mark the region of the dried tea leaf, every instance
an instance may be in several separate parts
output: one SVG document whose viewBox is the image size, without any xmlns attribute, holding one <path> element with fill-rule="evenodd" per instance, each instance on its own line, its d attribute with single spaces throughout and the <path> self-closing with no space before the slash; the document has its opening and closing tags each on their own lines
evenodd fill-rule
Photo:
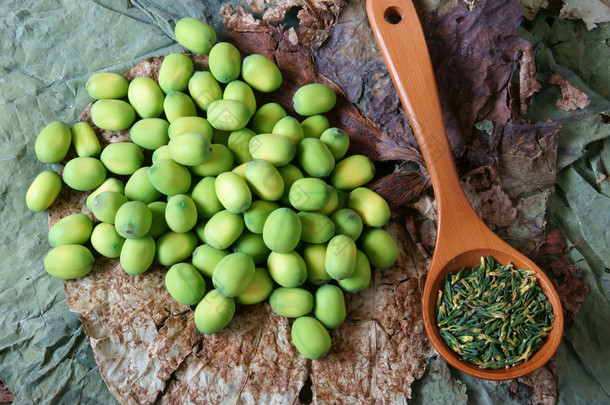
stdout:
<svg viewBox="0 0 610 405">
<path fill-rule="evenodd" d="M 557 400 L 557 369 L 556 360 L 557 356 L 555 355 L 545 365 L 530 373 L 516 379 L 517 383 L 521 386 L 524 385 L 531 388 L 531 397 L 529 397 L 529 402 L 533 405 L 555 405 Z M 521 388 L 525 393 L 529 393 L 529 390 Z"/>
<path fill-rule="evenodd" d="M 541 246 L 537 263 L 540 267 L 546 270 L 550 270 L 554 277 L 553 281 L 561 301 L 564 313 L 564 321 L 567 329 L 572 326 L 586 296 L 590 291 L 588 286 L 582 279 L 582 268 L 570 263 L 565 255 L 568 249 L 566 245 L 564 237 L 559 229 L 552 228 L 547 230 L 546 240 L 545 244 Z"/>
<path fill-rule="evenodd" d="M 563 0 L 564 5 L 560 12 L 560 18 L 571 19 L 582 19 L 589 30 L 596 28 L 597 24 L 610 21 L 610 6 L 605 0 Z"/>
<path fill-rule="evenodd" d="M 452 377 L 450 368 L 446 362 L 439 356 L 431 359 L 425 376 L 417 383 L 421 388 L 421 392 L 415 395 L 413 403 L 416 405 L 437 404 L 443 403 L 456 405 L 460 404 L 467 405 L 469 398 L 466 385 L 457 379 Z"/>
<path fill-rule="evenodd" d="M 541 89 L 541 85 L 537 80 L 537 72 L 532 47 L 528 46 L 524 51 L 519 60 L 519 102 L 520 106 L 519 110 L 519 114 L 522 115 L 526 114 L 533 95 Z"/>
<path fill-rule="evenodd" d="M 463 176 L 463 187 L 471 205 L 479 217 L 493 230 L 503 227 L 511 226 L 515 222 L 516 214 L 516 210 L 507 194 L 501 189 L 498 173 L 491 167 L 482 166 L 470 172 Z"/>
<path fill-rule="evenodd" d="M 559 85 L 561 89 L 562 99 L 556 101 L 556 107 L 564 111 L 572 111 L 578 108 L 583 109 L 587 107 L 590 103 L 590 101 L 587 95 L 566 79 L 562 77 L 560 73 L 556 72 L 547 78 L 547 83 L 554 85 Z"/>
<path fill-rule="evenodd" d="M 0 378 L 0 404 L 4 405 L 12 404 L 15 399 L 15 395 L 9 387 L 5 385 L 4 380 L 3 382 Z"/>
<path fill-rule="evenodd" d="M 522 11 L 524 16 L 529 20 L 533 20 L 539 10 L 543 9 L 548 7 L 548 0 L 521 0 L 520 2 Z"/>
</svg>

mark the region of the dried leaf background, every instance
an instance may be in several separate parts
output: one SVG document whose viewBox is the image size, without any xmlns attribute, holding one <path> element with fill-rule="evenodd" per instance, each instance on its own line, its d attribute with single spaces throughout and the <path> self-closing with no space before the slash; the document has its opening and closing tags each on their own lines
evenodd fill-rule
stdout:
<svg viewBox="0 0 610 405">
<path fill-rule="evenodd" d="M 419 293 L 427 268 L 425 259 L 434 243 L 434 204 L 428 192 L 420 195 L 428 186 L 425 169 L 370 31 L 361 0 L 333 6 L 331 1 L 284 1 L 281 8 L 268 1 L 248 1 L 252 8 L 275 24 L 294 4 L 303 6 L 299 12 L 300 26 L 295 30 L 281 30 L 256 20 L 240 9 L 223 9 L 231 40 L 244 49 L 268 54 L 274 52 L 299 74 L 284 73 L 293 83 L 334 80 L 347 96 L 339 105 L 340 121 L 354 138 L 355 150 L 386 162 L 382 171 L 390 174 L 374 186 L 385 193 L 398 215 L 390 226 L 402 249 L 399 267 L 376 273 L 373 287 L 351 297 L 349 319 L 333 336 L 333 350 L 327 359 L 309 363 L 294 354 L 288 334 L 290 324 L 273 314 L 265 304 L 244 310 L 226 331 L 204 340 L 194 329 L 188 309 L 174 304 L 163 288 L 163 269 L 157 269 L 143 279 L 127 277 L 114 261 L 98 260 L 94 273 L 80 282 L 65 283 L 69 306 L 80 313 L 102 373 L 114 395 L 124 403 L 186 403 L 190 397 L 215 403 L 221 397 L 236 402 L 258 402 L 299 403 L 298 394 L 309 373 L 314 397 L 320 402 L 337 403 L 337 395 L 347 395 L 355 402 L 368 402 L 372 399 L 405 402 L 412 379 L 424 376 L 412 390 L 414 403 L 450 402 L 507 403 L 508 386 L 482 382 L 448 370 L 442 361 L 433 359 L 419 317 Z M 464 3 L 442 2 L 437 8 L 423 1 L 416 2 L 427 34 L 453 148 L 471 201 L 485 221 L 505 239 L 531 254 L 544 242 L 544 210 L 555 179 L 557 124 L 549 123 L 528 125 L 515 118 L 525 112 L 538 85 L 534 60 L 545 53 L 513 35 L 520 20 L 518 5 L 491 0 L 480 1 L 471 12 Z M 45 373 L 62 368 L 69 384 L 88 388 L 78 391 L 57 380 L 34 397 L 25 397 L 34 388 L 18 392 L 19 402 L 30 402 L 51 395 L 71 402 L 95 401 L 104 395 L 98 388 L 70 351 L 84 338 L 83 333 L 48 344 L 59 351 L 43 363 L 59 364 Z M 567 375 L 575 378 L 582 366 L 572 353 L 560 350 L 561 363 L 570 368 L 555 372 L 555 362 L 514 383 L 516 398 L 525 397 L 533 403 L 555 403 L 557 378 Z M 113 26 L 118 35 L 109 44 L 120 44 L 124 22 L 141 19 L 140 10 L 171 37 L 171 22 L 183 14 L 171 15 L 162 5 L 147 1 L 132 0 L 135 10 L 99 0 L 98 5 L 120 15 Z M 65 99 L 56 100 L 42 87 L 35 100 L 48 118 L 72 120 L 78 108 Z M 580 236 L 579 222 L 585 212 L 577 212 L 559 224 L 574 244 Z M 584 145 L 574 130 L 565 147 L 574 152 L 559 159 L 579 159 Z M 67 205 L 55 207 L 50 221 L 81 206 L 77 196 L 64 196 Z M 140 47 L 155 55 L 176 51 L 167 44 L 143 42 Z M 567 282 L 564 294 L 579 303 L 583 293 Z M 585 334 L 577 319 L 571 343 L 579 354 L 577 340 Z M 575 200 L 583 189 L 591 191 L 586 196 L 605 203 L 585 185 L 573 189 L 570 198 Z M 202 18 L 218 21 L 213 7 L 202 5 Z M 30 387 L 43 386 L 44 376 L 29 375 Z M 592 162 L 603 162 L 608 146 L 591 155 Z M 518 62 L 520 86 L 515 87 L 510 79 Z M 534 104 L 533 122 L 547 120 Z M 587 90 L 593 108 L 601 112 L 599 100 Z M 592 369 L 600 382 L 604 364 L 600 363 Z M 50 111 L 46 106 L 71 106 L 67 111 Z M 571 268 L 556 264 L 553 270 L 570 272 Z M 562 185 L 567 191 L 572 182 L 564 175 Z M 605 175 L 603 163 L 598 164 L 598 175 Z M 67 87 L 78 80 L 67 75 Z M 19 100 L 10 90 L 2 95 Z M 0 104 L 7 117 L 15 114 Z M 63 94 L 50 84 L 51 94 Z M 569 254 L 583 263 L 573 248 Z M 44 324 L 46 337 L 54 329 Z M 128 48 L 120 60 L 129 61 Z M 594 244 L 598 235 L 590 234 L 588 239 Z M 303 64 L 289 64 L 293 56 Z M 26 112 L 28 103 L 16 103 Z M 28 18 L 21 11 L 14 18 Z M 302 58 L 311 48 L 313 56 Z M 534 45 L 542 40 L 527 38 Z M 126 63 L 112 70 L 125 70 Z M 554 93 L 543 88 L 543 96 Z M 40 303 L 45 309 L 53 303 Z"/>
<path fill-rule="evenodd" d="M 175 304 L 163 289 L 163 268 L 141 277 L 128 277 L 115 261 L 99 260 L 91 276 L 65 284 L 70 309 L 80 313 L 103 377 L 116 398 L 123 403 L 195 403 L 204 398 L 206 402 L 295 403 L 308 377 L 314 401 L 338 403 L 347 398 L 361 403 L 389 399 L 400 402 L 411 397 L 410 383 L 424 374 L 426 358 L 433 355 L 420 319 L 420 289 L 425 278 L 426 260 L 407 235 L 403 220 L 396 216 L 389 228 L 401 247 L 401 256 L 395 268 L 376 272 L 372 288 L 348 298 L 348 320 L 332 334 L 334 345 L 326 359 L 310 362 L 297 355 L 290 344 L 288 321 L 272 313 L 267 304 L 241 309 L 228 329 L 211 337 L 197 334 L 190 309 Z M 514 198 L 533 195 L 540 200 L 539 191 L 528 188 L 529 178 L 520 178 L 514 161 L 501 165 L 503 154 L 535 169 L 541 165 L 546 172 L 539 187 L 550 187 L 554 180 L 553 158 L 557 129 L 553 124 L 513 125 L 508 102 L 508 84 L 516 63 L 530 45 L 512 34 L 520 20 L 520 9 L 497 2 L 481 12 L 466 12 L 458 7 L 442 17 L 425 19 L 430 31 L 441 35 L 430 39 L 440 84 L 455 154 L 461 157 L 469 146 L 464 129 L 472 129 L 476 121 L 487 119 L 494 124 L 494 132 L 482 136 L 487 143 L 477 149 L 480 161 L 466 161 L 474 168 L 466 178 L 469 194 L 479 212 L 496 230 L 513 226 L 519 212 L 500 185 L 504 181 Z M 394 105 L 394 110 L 369 108 L 362 113 L 352 105 L 354 89 L 346 84 L 361 82 L 362 72 L 355 64 L 376 63 L 387 84 L 368 95 L 371 100 L 397 98 L 376 52 L 370 31 L 360 37 L 369 44 L 361 49 L 378 60 L 361 60 L 360 50 L 340 45 L 341 38 L 349 38 L 341 29 L 350 29 L 350 11 L 364 20 L 363 3 L 355 2 L 345 8 L 329 39 L 323 32 L 334 24 L 342 4 L 319 2 L 300 12 L 301 29 L 284 31 L 271 25 L 283 19 L 285 12 L 300 2 L 288 2 L 285 6 L 268 8 L 263 20 L 257 20 L 241 7 L 221 9 L 228 37 L 245 53 L 261 53 L 277 62 L 286 79 L 282 90 L 270 95 L 270 99 L 288 107 L 295 89 L 309 82 L 325 82 L 347 96 L 340 99 L 333 122 L 350 132 L 353 152 L 364 153 L 375 160 L 404 166 L 408 161 L 420 165 L 417 171 L 393 173 L 377 181 L 375 187 L 384 194 L 389 180 L 402 192 L 395 201 L 392 194 L 385 195 L 396 209 L 417 197 L 427 187 L 426 174 L 400 106 Z M 490 31 L 491 25 L 481 25 L 478 21 L 491 21 L 497 14 L 512 15 L 512 22 L 501 32 Z M 475 50 L 458 47 L 460 37 L 474 31 L 486 33 Z M 152 58 L 137 67 L 125 76 L 154 75 L 160 60 Z M 466 55 L 486 47 L 499 51 L 473 62 Z M 125 135 L 96 130 L 108 142 L 123 140 Z M 438 55 L 453 55 L 452 63 L 462 68 L 456 72 Z M 264 12 L 264 3 L 250 2 L 253 11 Z M 483 81 L 484 70 L 493 71 L 495 76 Z M 348 50 L 355 53 L 349 58 L 340 54 Z M 90 122 L 87 110 L 80 119 Z M 539 222 L 537 236 L 541 236 L 543 227 Z M 307 46 L 315 43 L 313 55 Z M 380 129 L 373 121 L 384 122 Z M 538 246 L 528 245 L 531 253 Z"/>
</svg>

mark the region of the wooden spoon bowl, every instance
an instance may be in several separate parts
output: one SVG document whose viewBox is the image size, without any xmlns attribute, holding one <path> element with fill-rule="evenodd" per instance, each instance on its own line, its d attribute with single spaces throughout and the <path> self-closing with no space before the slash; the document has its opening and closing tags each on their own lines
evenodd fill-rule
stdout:
<svg viewBox="0 0 610 405">
<path fill-rule="evenodd" d="M 367 11 L 370 23 L 393 81 L 408 115 L 427 165 L 436 198 L 438 217 L 438 228 L 435 249 L 423 293 L 423 318 L 427 334 L 438 353 L 453 366 L 467 373 L 480 378 L 498 380 L 511 379 L 533 371 L 548 361 L 558 348 L 563 332 L 563 312 L 559 298 L 550 280 L 532 261 L 497 237 L 480 219 L 473 210 L 464 193 L 456 170 L 446 132 L 434 75 L 422 28 L 411 0 L 367 0 Z M 471 268 L 480 263 L 480 258 L 492 255 L 499 264 L 513 263 L 516 268 L 533 270 L 540 286 L 551 304 L 555 318 L 552 324 L 552 330 L 543 345 L 528 361 L 507 369 L 483 369 L 471 363 L 460 360 L 459 355 L 446 345 L 440 334 L 436 321 L 435 305 L 439 290 L 443 288 L 445 277 L 450 273 L 459 271 L 463 267 Z"/>
<path fill-rule="evenodd" d="M 528 259 L 524 257 L 505 250 L 497 250 L 491 247 L 485 247 L 462 252 L 454 257 L 443 267 L 436 271 L 432 277 L 429 273 L 423 292 L 423 314 L 425 328 L 428 336 L 438 353 L 451 365 L 471 375 L 481 378 L 495 380 L 502 380 L 515 378 L 535 370 L 545 364 L 555 352 L 561 340 L 563 329 L 563 315 L 560 301 L 551 282 L 538 267 Z M 451 273 L 455 273 L 464 267 L 471 268 L 480 263 L 480 258 L 491 254 L 498 263 L 506 263 L 511 262 L 517 268 L 535 270 L 538 283 L 551 304 L 556 317 L 552 324 L 553 328 L 546 340 L 545 344 L 527 361 L 508 369 L 482 369 L 474 364 L 460 360 L 460 356 L 447 345 L 442 338 L 437 325 L 435 308 L 438 292 L 444 288 L 445 277 Z"/>
</svg>

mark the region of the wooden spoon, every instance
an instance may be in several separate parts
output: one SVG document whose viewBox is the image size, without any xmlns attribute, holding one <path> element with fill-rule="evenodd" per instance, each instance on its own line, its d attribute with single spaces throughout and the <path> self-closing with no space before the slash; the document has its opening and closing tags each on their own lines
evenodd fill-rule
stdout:
<svg viewBox="0 0 610 405">
<path fill-rule="evenodd" d="M 563 330 L 563 313 L 559 298 L 549 279 L 533 262 L 496 236 L 480 219 L 471 207 L 464 193 L 456 170 L 446 132 L 434 75 L 423 31 L 411 0 L 367 0 L 367 13 L 387 66 L 418 141 L 429 172 L 436 198 L 438 217 L 438 229 L 435 249 L 423 293 L 423 318 L 426 331 L 433 345 L 442 357 L 456 368 L 480 378 L 499 380 L 514 378 L 532 371 L 546 363 L 555 352 L 560 342 Z M 553 328 L 542 347 L 527 361 L 509 369 L 482 369 L 471 363 L 460 360 L 459 355 L 447 346 L 440 335 L 436 320 L 435 305 L 439 290 L 443 289 L 445 276 L 449 273 L 456 272 L 463 267 L 472 267 L 479 263 L 481 256 L 492 255 L 499 264 L 512 263 L 518 268 L 534 270 L 539 284 L 552 305 L 555 318 Z"/>
</svg>

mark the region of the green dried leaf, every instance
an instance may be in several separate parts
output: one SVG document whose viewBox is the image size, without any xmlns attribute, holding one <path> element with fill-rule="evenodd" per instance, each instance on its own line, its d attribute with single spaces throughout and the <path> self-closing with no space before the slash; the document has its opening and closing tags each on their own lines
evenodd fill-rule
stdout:
<svg viewBox="0 0 610 405">
<path fill-rule="evenodd" d="M 582 229 L 582 234 L 584 238 L 609 269 L 610 267 L 610 234 L 610 216 L 601 214 L 602 213 L 610 213 L 610 197 L 602 194 L 591 184 L 577 172 L 577 167 L 587 174 L 587 169 L 581 165 L 567 168 L 558 175 L 558 184 L 573 212 Z M 595 177 L 591 171 L 590 176 Z"/>
<path fill-rule="evenodd" d="M 430 359 L 426 373 L 416 384 L 412 405 L 443 404 L 467 405 L 469 397 L 467 391 L 466 385 L 457 379 L 453 378 L 448 364 L 440 357 Z"/>
<path fill-rule="evenodd" d="M 522 11 L 524 16 L 529 20 L 534 19 L 539 10 L 544 9 L 548 7 L 548 0 L 521 0 L 520 2 Z"/>
</svg>

